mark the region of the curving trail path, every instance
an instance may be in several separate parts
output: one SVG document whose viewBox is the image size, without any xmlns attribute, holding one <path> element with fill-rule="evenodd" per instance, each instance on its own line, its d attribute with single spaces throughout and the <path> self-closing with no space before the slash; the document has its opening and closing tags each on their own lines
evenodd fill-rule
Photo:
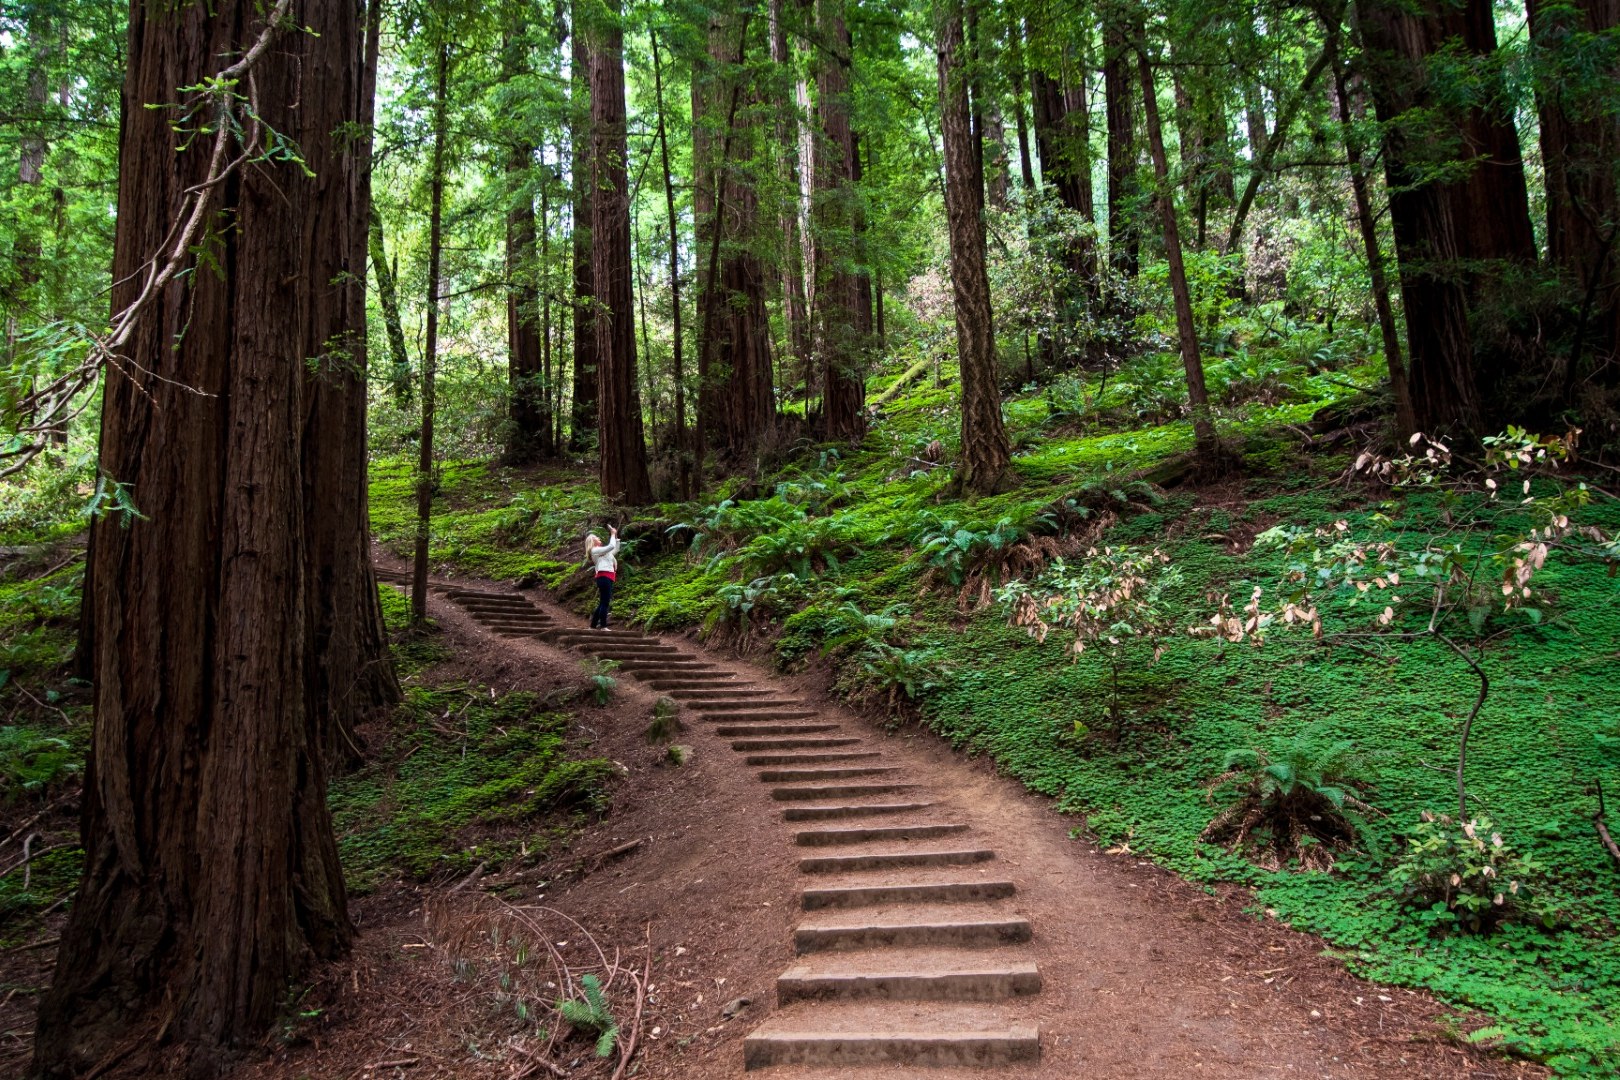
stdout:
<svg viewBox="0 0 1620 1080">
<path fill-rule="evenodd" d="M 1539 1069 L 1439 1038 L 1433 1019 L 1444 1010 L 1424 995 L 1363 983 L 1321 956 L 1317 940 L 1240 914 L 1239 901 L 1212 897 L 1147 863 L 1104 855 L 1067 837 L 1070 826 L 1022 789 L 927 738 L 903 738 L 785 687 L 786 680 L 636 631 L 579 629 L 524 594 L 490 585 L 463 587 L 435 582 L 435 590 L 484 634 L 512 639 L 515 653 L 547 646 L 613 660 L 648 692 L 679 701 L 698 753 L 744 783 L 743 800 L 760 823 L 753 847 L 776 843 L 793 852 L 797 878 L 736 865 L 737 892 L 792 888 L 787 948 L 758 960 L 776 970 L 773 1005 L 741 1041 L 741 1055 L 686 1061 L 668 1075 L 709 1078 L 759 1069 L 804 1079 L 935 1076 L 941 1067 L 982 1067 L 1039 1077 L 1498 1077 L 1543 1075 Z"/>
</svg>

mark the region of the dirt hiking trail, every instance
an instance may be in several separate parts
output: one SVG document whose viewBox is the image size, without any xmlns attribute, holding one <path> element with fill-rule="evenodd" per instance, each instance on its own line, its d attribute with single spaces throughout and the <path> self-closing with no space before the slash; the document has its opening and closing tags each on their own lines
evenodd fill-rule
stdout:
<svg viewBox="0 0 1620 1080">
<path fill-rule="evenodd" d="M 620 684 L 604 752 L 629 762 L 630 777 L 614 792 L 614 813 L 575 846 L 587 850 L 641 841 L 629 855 L 544 897 L 607 940 L 638 941 L 650 923 L 655 956 L 637 1075 L 699 1079 L 757 1074 L 793 1080 L 935 1077 L 987 1070 L 1023 1077 L 1515 1077 L 1544 1075 L 1539 1067 L 1490 1055 L 1450 1037 L 1440 1022 L 1449 1012 L 1425 994 L 1362 982 L 1322 955 L 1320 940 L 1244 914 L 1241 889 L 1208 894 L 1147 862 L 1070 837 L 1077 821 L 914 726 L 891 732 L 832 703 L 813 676 L 783 677 L 685 641 L 620 629 L 592 631 L 548 599 L 488 582 L 434 584 L 431 610 L 454 646 L 511 677 L 532 666 L 553 672 L 591 656 L 617 661 Z M 657 697 L 675 698 L 691 758 L 679 768 L 656 765 L 663 751 L 640 740 Z"/>
</svg>

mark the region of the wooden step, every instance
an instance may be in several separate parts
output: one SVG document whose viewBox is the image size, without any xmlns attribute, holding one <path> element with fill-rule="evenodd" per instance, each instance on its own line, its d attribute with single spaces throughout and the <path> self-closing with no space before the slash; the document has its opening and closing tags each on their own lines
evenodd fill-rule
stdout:
<svg viewBox="0 0 1620 1080">
<path fill-rule="evenodd" d="M 843 873 L 888 870 L 902 868 L 956 866 L 976 864 L 993 860 L 996 854 L 990 849 L 977 848 L 933 851 L 898 851 L 851 855 L 809 857 L 799 860 L 799 870 L 804 873 Z"/>
<path fill-rule="evenodd" d="M 867 1000 L 990 1001 L 1038 994 L 1042 978 L 1033 960 L 1005 960 L 960 953 L 919 952 L 860 954 L 801 962 L 790 967 L 777 978 L 778 1004 L 784 1006 L 798 1000 Z"/>
<path fill-rule="evenodd" d="M 860 737 L 801 737 L 742 739 L 731 742 L 732 750 L 743 752 L 777 750 L 816 749 L 853 746 L 861 744 Z M 755 728 L 746 728 L 746 733 L 759 734 Z"/>
<path fill-rule="evenodd" d="M 891 904 L 924 904 L 977 902 L 1001 899 L 1015 894 L 1016 886 L 1012 881 L 989 880 L 959 880 L 919 883 L 898 883 L 808 888 L 801 891 L 801 905 L 804 910 L 845 909 Z"/>
<path fill-rule="evenodd" d="M 805 703 L 795 698 L 768 697 L 738 700 L 731 698 L 704 697 L 682 701 L 680 707 L 703 713 L 724 713 L 747 712 L 765 708 L 788 709 L 801 709 L 805 707 Z"/>
<path fill-rule="evenodd" d="M 787 708 L 762 708 L 749 711 L 707 715 L 700 714 L 698 718 L 715 724 L 726 725 L 748 722 L 779 722 L 812 720 L 820 718 L 821 714 L 815 710 Z"/>
<path fill-rule="evenodd" d="M 664 693 L 673 698 L 682 702 L 709 700 L 717 701 L 754 699 L 774 695 L 777 691 L 745 685 L 733 686 L 709 684 L 694 688 L 684 687 L 664 689 Z"/>
<path fill-rule="evenodd" d="M 805 830 L 795 833 L 795 842 L 800 846 L 834 846 L 881 841 L 898 841 L 932 839 L 963 832 L 969 828 L 966 823 L 945 823 L 892 826 Z"/>
<path fill-rule="evenodd" d="M 787 736 L 820 734 L 840 730 L 840 725 L 836 723 L 785 723 L 755 722 L 754 723 L 721 725 L 714 729 L 716 736 Z"/>
<path fill-rule="evenodd" d="M 794 765 L 813 766 L 822 764 L 863 760 L 879 759 L 883 755 L 878 751 L 857 750 L 843 752 L 754 754 L 746 757 L 744 763 L 750 766 L 790 766 Z"/>
<path fill-rule="evenodd" d="M 736 676 L 720 671 L 686 676 L 669 677 L 655 674 L 647 676 L 642 680 L 651 688 L 666 694 L 678 690 L 694 690 L 723 689 L 737 685 Z"/>
<path fill-rule="evenodd" d="M 827 780 L 839 780 L 898 773 L 904 770 L 893 766 L 859 766 L 853 767 L 801 768 L 764 769 L 758 775 L 762 782 L 813 782 Z"/>
<path fill-rule="evenodd" d="M 816 800 L 854 798 L 870 795 L 887 794 L 915 789 L 918 785 L 911 783 L 890 783 L 822 785 L 806 787 L 782 787 L 773 789 L 770 796 L 777 801 L 811 801 Z"/>
<path fill-rule="evenodd" d="M 656 644 L 623 644 L 615 642 L 600 642 L 592 640 L 567 643 L 572 647 L 598 656 L 630 660 L 675 658 L 680 655 L 679 650 L 672 646 Z"/>
<path fill-rule="evenodd" d="M 882 816 L 926 809 L 935 805 L 931 802 L 892 802 L 878 803 L 835 804 L 820 806 L 787 807 L 782 813 L 785 821 L 805 821 Z"/>
<path fill-rule="evenodd" d="M 558 628 L 551 637 L 553 641 L 560 644 L 575 645 L 588 644 L 592 646 L 607 644 L 617 647 L 635 647 L 652 646 L 667 650 L 671 655 L 679 651 L 656 638 L 619 632 L 570 628 Z"/>
<path fill-rule="evenodd" d="M 992 947 L 1029 942 L 1033 930 L 1027 919 L 1013 917 L 997 919 L 951 919 L 917 922 L 896 919 L 868 920 L 846 925 L 800 926 L 794 930 L 794 950 L 800 955 L 818 952 L 882 948 L 959 948 Z"/>
<path fill-rule="evenodd" d="M 757 1031 L 744 1039 L 745 1070 L 786 1065 L 842 1067 L 897 1065 L 940 1067 L 992 1067 L 1039 1061 L 1039 1031 L 1032 1026 L 952 1031 L 918 1030 L 851 1030 L 847 1031 L 795 1030 Z"/>
</svg>

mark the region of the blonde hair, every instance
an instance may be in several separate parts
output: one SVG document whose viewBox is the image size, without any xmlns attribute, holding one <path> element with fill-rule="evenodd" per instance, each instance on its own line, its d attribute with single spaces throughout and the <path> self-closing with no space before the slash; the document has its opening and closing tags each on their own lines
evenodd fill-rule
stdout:
<svg viewBox="0 0 1620 1080">
<path fill-rule="evenodd" d="M 585 556 L 587 560 L 592 559 L 592 551 L 594 547 L 601 546 L 601 539 L 596 533 L 592 532 L 587 534 L 585 541 Z"/>
</svg>

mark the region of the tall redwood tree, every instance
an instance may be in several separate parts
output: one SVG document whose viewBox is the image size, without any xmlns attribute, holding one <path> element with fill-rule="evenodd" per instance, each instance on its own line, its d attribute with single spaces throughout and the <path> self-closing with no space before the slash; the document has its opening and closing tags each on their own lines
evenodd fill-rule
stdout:
<svg viewBox="0 0 1620 1080">
<path fill-rule="evenodd" d="M 142 313 L 105 390 L 100 472 L 129 488 L 142 516 L 98 531 L 93 560 L 95 723 L 83 797 L 85 870 L 37 1023 L 36 1066 L 44 1077 L 78 1075 L 112 1055 L 153 1052 L 164 1041 L 187 1043 L 200 1066 L 257 1041 L 311 961 L 343 953 L 352 935 L 325 792 L 332 727 L 374 693 L 352 691 L 387 663 L 365 593 L 364 496 L 363 327 L 352 290 L 363 280 L 367 209 L 364 152 L 342 134 L 364 120 L 360 7 L 328 0 L 291 0 L 271 48 L 246 52 L 265 29 L 259 5 L 223 0 L 211 5 L 131 5 L 112 305 L 122 311 L 137 299 L 148 260 L 170 242 L 190 196 L 217 168 L 208 139 L 177 150 L 169 106 L 230 62 L 251 62 L 257 115 L 299 146 L 313 173 L 267 160 L 204 188 L 212 269 L 175 278 Z"/>
<path fill-rule="evenodd" d="M 939 91 L 946 176 L 945 193 L 951 256 L 951 270 L 961 387 L 961 457 L 957 480 L 965 490 L 983 493 L 995 490 L 1010 464 L 1010 448 L 1002 421 L 986 257 L 983 162 L 973 132 L 962 0 L 937 0 L 935 17 Z"/>
<path fill-rule="evenodd" d="M 635 506 L 651 503 L 652 497 L 637 380 L 633 299 L 625 86 L 623 62 L 623 30 L 616 0 L 595 19 L 574 30 L 585 32 L 589 66 L 592 216 L 591 221 L 591 270 L 596 303 L 594 320 L 597 372 L 600 490 L 605 498 Z"/>
<path fill-rule="evenodd" d="M 573 368 L 569 447 L 577 452 L 588 447 L 597 421 L 598 369 L 591 231 L 594 215 L 595 192 L 592 185 L 590 84 L 589 79 L 590 54 L 587 44 L 585 7 L 591 0 L 574 0 L 570 8 L 570 121 L 571 133 L 573 314 L 572 358 Z"/>
<path fill-rule="evenodd" d="M 1512 379 L 1503 357 L 1524 352 L 1520 346 L 1499 341 L 1485 348 L 1477 314 L 1497 323 L 1511 307 L 1516 270 L 1534 265 L 1536 255 L 1517 135 L 1512 118 L 1488 87 L 1467 108 L 1439 107 L 1458 87 L 1440 82 L 1454 63 L 1435 64 L 1441 52 L 1486 57 L 1496 49 L 1491 0 L 1405 2 L 1374 0 L 1355 8 L 1365 50 L 1362 61 L 1379 120 L 1385 124 L 1384 157 L 1407 326 L 1409 382 L 1415 422 L 1419 430 L 1480 432 L 1496 424 L 1512 406 L 1501 395 Z"/>
<path fill-rule="evenodd" d="M 862 284 L 853 256 L 857 242 L 856 147 L 850 112 L 851 39 L 845 21 L 845 0 L 815 0 L 817 49 L 816 66 L 819 128 L 813 172 L 813 197 L 815 350 L 818 354 L 822 385 L 822 423 L 828 438 L 858 438 L 864 432 L 862 358 L 867 345 L 861 332 Z"/>
</svg>

